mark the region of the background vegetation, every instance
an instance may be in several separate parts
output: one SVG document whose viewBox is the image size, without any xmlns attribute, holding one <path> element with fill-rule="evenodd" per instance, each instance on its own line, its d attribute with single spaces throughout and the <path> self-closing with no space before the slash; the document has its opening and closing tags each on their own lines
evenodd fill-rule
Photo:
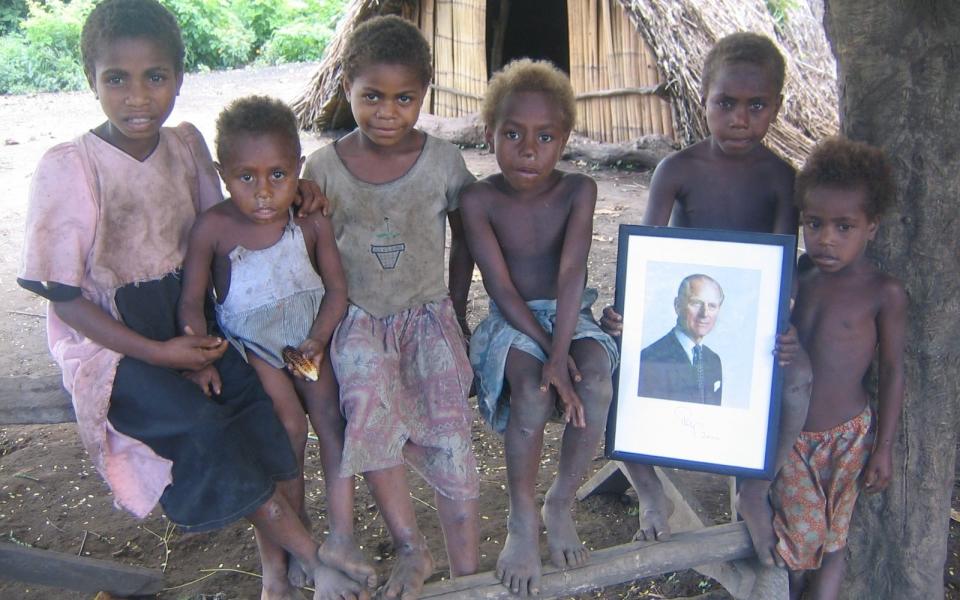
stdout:
<svg viewBox="0 0 960 600">
<path fill-rule="evenodd" d="M 186 47 L 186 67 L 188 71 L 234 68 L 253 63 L 275 63 L 319 60 L 331 36 L 347 0 L 159 0 L 176 15 L 181 26 Z M 79 41 L 83 20 L 97 2 L 93 0 L 1 0 L 0 5 L 0 94 L 82 89 L 86 85 L 79 54 Z"/>
</svg>

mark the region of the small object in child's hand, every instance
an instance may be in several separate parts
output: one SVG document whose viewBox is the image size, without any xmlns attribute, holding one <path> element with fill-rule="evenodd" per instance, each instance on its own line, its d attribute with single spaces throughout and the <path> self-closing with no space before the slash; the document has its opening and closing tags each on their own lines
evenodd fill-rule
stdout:
<svg viewBox="0 0 960 600">
<path fill-rule="evenodd" d="M 317 381 L 319 377 L 319 373 L 315 364 L 311 361 L 299 350 L 290 346 L 285 346 L 282 351 L 282 356 L 284 360 L 294 371 L 310 381 Z"/>
</svg>

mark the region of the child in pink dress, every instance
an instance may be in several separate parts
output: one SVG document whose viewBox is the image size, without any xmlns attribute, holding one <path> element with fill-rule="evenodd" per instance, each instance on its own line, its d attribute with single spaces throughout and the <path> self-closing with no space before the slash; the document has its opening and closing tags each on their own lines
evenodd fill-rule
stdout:
<svg viewBox="0 0 960 600">
<path fill-rule="evenodd" d="M 55 146 L 44 155 L 33 177 L 19 284 L 49 299 L 48 341 L 74 403 L 81 439 L 120 505 L 142 519 L 159 502 L 170 520 L 189 532 L 215 529 L 245 517 L 265 536 L 298 559 L 314 578 L 325 583 L 314 598 L 367 596 L 361 586 L 320 563 L 317 545 L 279 490 L 299 473 L 287 436 L 256 376 L 225 340 L 202 331 L 178 330 L 176 316 L 181 271 L 189 231 L 199 211 L 223 200 L 212 161 L 200 133 L 190 124 L 163 128 L 182 83 L 184 47 L 173 15 L 154 0 L 106 0 L 89 13 L 82 32 L 82 51 L 87 78 L 108 120 L 73 141 Z M 295 598 L 296 591 L 287 583 L 286 572 L 264 564 L 263 599 Z M 208 399 L 196 382 L 196 374 L 214 364 L 223 384 Z"/>
<path fill-rule="evenodd" d="M 466 400 L 473 379 L 462 332 L 473 264 L 463 240 L 457 200 L 462 187 L 474 180 L 456 147 L 414 129 L 433 72 L 428 45 L 415 26 L 396 17 L 374 18 L 355 29 L 343 54 L 344 86 L 358 129 L 307 157 L 304 176 L 318 182 L 331 203 L 334 229 L 347 277 L 350 306 L 331 343 L 331 358 L 340 388 L 340 405 L 346 420 L 342 475 L 363 472 L 393 538 L 398 557 L 383 592 L 386 598 L 416 598 L 434 563 L 415 520 L 403 463 L 407 461 L 433 486 L 453 576 L 473 573 L 478 567 L 478 512 L 479 483 L 470 430 L 472 412 Z M 449 292 L 443 277 L 446 221 L 452 229 Z"/>
</svg>

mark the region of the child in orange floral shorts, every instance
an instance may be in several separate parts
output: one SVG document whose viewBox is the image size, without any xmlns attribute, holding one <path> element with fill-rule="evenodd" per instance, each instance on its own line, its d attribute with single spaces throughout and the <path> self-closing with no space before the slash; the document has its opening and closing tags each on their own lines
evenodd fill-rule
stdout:
<svg viewBox="0 0 960 600">
<path fill-rule="evenodd" d="M 804 429 L 771 489 L 777 549 L 790 570 L 790 597 L 799 598 L 806 592 L 817 598 L 837 598 L 845 569 L 845 546 L 850 519 L 859 491 L 878 492 L 888 487 L 892 470 L 891 450 L 903 401 L 904 378 L 903 352 L 907 297 L 900 281 L 879 271 L 864 253 L 869 241 L 875 238 L 881 213 L 892 201 L 894 188 L 889 165 L 880 150 L 841 138 L 827 139 L 816 148 L 797 177 L 795 198 L 800 208 L 806 251 L 812 265 L 801 273 L 799 292 L 792 318 L 812 363 L 813 389 Z M 863 381 L 877 351 L 879 360 L 879 415 L 874 414 Z"/>
</svg>

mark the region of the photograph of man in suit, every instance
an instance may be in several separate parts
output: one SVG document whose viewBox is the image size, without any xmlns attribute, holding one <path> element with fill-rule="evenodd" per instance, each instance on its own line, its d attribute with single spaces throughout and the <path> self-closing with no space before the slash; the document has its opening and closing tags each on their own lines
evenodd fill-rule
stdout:
<svg viewBox="0 0 960 600">
<path fill-rule="evenodd" d="M 722 288 L 713 278 L 703 274 L 693 274 L 684 278 L 680 284 L 674 306 L 677 316 L 676 326 L 664 336 L 641 351 L 639 373 L 639 396 L 714 405 L 720 405 L 722 394 L 722 369 L 720 357 L 703 343 L 703 338 L 713 330 L 724 299 Z"/>
</svg>

